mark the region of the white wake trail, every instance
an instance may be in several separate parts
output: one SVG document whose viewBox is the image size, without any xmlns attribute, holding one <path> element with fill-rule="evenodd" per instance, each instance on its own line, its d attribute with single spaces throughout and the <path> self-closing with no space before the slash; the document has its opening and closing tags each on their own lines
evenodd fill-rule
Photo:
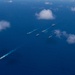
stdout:
<svg viewBox="0 0 75 75">
<path fill-rule="evenodd" d="M 51 28 L 50 26 L 49 28 L 42 30 L 42 32 L 45 32 Z"/>
<path fill-rule="evenodd" d="M 4 59 L 6 57 L 14 52 L 18 49 L 21 47 L 19 47 L 10 51 L 4 55 L 0 57 L 0 60 Z"/>
<path fill-rule="evenodd" d="M 49 30 L 50 28 L 55 26 L 55 24 L 52 24 L 51 26 L 41 31 L 43 32 L 43 33 Z"/>
<path fill-rule="evenodd" d="M 30 34 L 38 30 L 39 29 L 35 29 L 31 31 L 26 34 Z"/>
</svg>

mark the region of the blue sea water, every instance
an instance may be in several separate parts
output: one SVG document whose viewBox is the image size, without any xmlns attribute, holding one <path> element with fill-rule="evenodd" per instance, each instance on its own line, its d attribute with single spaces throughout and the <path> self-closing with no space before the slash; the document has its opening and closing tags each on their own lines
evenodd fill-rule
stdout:
<svg viewBox="0 0 75 75">
<path fill-rule="evenodd" d="M 11 23 L 11 27 L 8 29 L 4 30 L 0 32 L 0 56 L 4 55 L 5 54 L 13 49 L 17 48 L 15 47 L 23 46 L 16 51 L 2 60 L 0 60 L 0 75 L 75 75 L 75 44 L 71 45 L 67 43 L 65 38 L 61 39 L 60 39 L 56 37 L 55 36 L 50 39 L 48 39 L 48 36 L 52 33 L 50 32 L 56 29 L 59 29 L 63 31 L 67 31 L 67 33 L 71 33 L 75 34 L 75 14 L 74 12 L 71 12 L 69 8 L 65 8 L 66 6 L 70 6 L 69 7 L 73 5 L 73 3 L 62 3 L 63 7 L 59 8 L 61 7 L 58 6 L 62 4 L 59 2 L 53 2 L 55 3 L 51 6 L 48 6 L 46 5 L 42 2 L 33 2 L 17 1 L 12 2 L 14 3 L 0 2 L 0 20 L 5 20 L 10 22 Z M 39 12 L 43 9 L 51 9 L 49 8 L 58 8 L 61 10 L 55 11 L 52 9 L 52 10 L 56 18 L 55 20 L 38 20 L 35 15 L 36 11 L 37 13 Z M 40 32 L 43 30 L 43 29 L 47 28 L 53 24 L 56 24 L 56 26 L 52 28 L 46 33 L 41 33 Z M 33 30 L 34 29 L 40 29 L 35 32 L 29 35 L 25 34 L 28 32 Z M 35 36 L 37 33 L 40 33 L 40 34 L 40 36 L 38 37 Z"/>
</svg>

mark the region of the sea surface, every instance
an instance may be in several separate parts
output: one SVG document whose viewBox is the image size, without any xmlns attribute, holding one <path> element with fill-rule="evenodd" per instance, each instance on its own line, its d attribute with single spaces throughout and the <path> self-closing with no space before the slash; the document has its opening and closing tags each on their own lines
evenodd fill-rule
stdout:
<svg viewBox="0 0 75 75">
<path fill-rule="evenodd" d="M 66 42 L 66 38 L 57 38 L 54 34 L 53 36 L 50 40 L 48 37 L 52 34 L 52 31 L 56 29 L 60 29 L 62 31 L 67 31 L 67 33 L 75 34 L 75 12 L 72 12 L 70 9 L 71 6 L 75 6 L 74 3 L 64 2 L 63 3 L 59 2 L 53 2 L 53 5 L 45 5 L 44 2 L 40 1 L 36 2 L 36 1 L 31 2 L 27 1 L 14 1 L 11 3 L 6 2 L 2 1 L 0 3 L 0 21 L 3 20 L 9 21 L 11 23 L 11 27 L 7 29 L 0 32 L 0 57 L 5 54 L 14 49 L 18 47 L 20 47 L 20 48 L 8 56 L 1 60 L 0 61 L 0 75 L 75 75 L 75 44 L 69 44 Z M 44 9 L 51 9 L 53 12 L 55 16 L 55 19 L 53 20 L 38 20 L 36 16 L 35 17 L 35 13 L 39 13 L 39 12 Z M 46 33 L 41 33 L 42 30 L 47 28 L 51 26 L 52 24 L 56 24 L 56 26 L 55 27 L 51 27 Z M 26 33 L 35 29 L 39 29 L 38 30 L 29 35 Z M 40 36 L 36 37 L 37 32 L 38 33 L 40 33 Z M 54 9 L 58 8 L 58 10 L 54 10 Z"/>
</svg>

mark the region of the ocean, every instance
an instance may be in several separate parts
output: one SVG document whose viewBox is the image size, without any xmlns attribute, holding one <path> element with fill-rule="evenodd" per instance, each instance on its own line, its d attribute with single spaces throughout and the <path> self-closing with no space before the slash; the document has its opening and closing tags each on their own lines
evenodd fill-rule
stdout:
<svg viewBox="0 0 75 75">
<path fill-rule="evenodd" d="M 7 29 L 0 32 L 0 57 L 5 54 L 18 47 L 20 47 L 20 48 L 16 50 L 16 51 L 4 58 L 5 59 L 0 60 L 0 75 L 74 75 L 75 73 L 75 44 L 68 44 L 65 37 L 61 38 L 59 38 L 54 35 L 53 36 L 52 38 L 48 38 L 52 33 L 55 29 L 59 29 L 62 31 L 66 31 L 66 32 L 71 34 L 75 34 L 75 12 L 73 12 L 69 9 L 71 6 L 75 6 L 74 3 L 70 3 L 64 2 L 66 3 L 57 2 L 53 2 L 53 5 L 45 5 L 44 2 L 40 1 L 38 2 L 20 1 L 14 1 L 11 3 L 1 1 L 0 4 L 0 22 L 1 20 L 5 20 L 9 22 L 10 22 L 11 25 L 10 28 Z M 38 20 L 36 16 L 35 17 L 35 13 L 39 13 L 39 12 L 44 9 L 51 9 L 53 12 L 55 16 L 55 19 L 53 20 Z M 47 28 L 51 26 L 52 24 L 56 24 L 55 27 L 51 27 L 48 31 L 49 32 L 43 33 L 41 32 L 42 30 Z M 37 29 L 38 30 L 34 32 L 29 35 L 27 35 L 27 33 L 35 29 Z M 36 34 L 39 34 L 37 33 L 41 34 L 37 37 L 36 38 Z M 58 8 L 58 10 L 55 9 Z"/>
</svg>

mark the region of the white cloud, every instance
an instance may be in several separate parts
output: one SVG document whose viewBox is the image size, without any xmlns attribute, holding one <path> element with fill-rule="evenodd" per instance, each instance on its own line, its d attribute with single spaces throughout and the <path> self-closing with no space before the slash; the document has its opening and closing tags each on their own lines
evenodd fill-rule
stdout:
<svg viewBox="0 0 75 75">
<path fill-rule="evenodd" d="M 14 1 L 12 0 L 5 0 L 4 2 L 8 3 L 12 3 Z"/>
<path fill-rule="evenodd" d="M 75 44 L 75 35 L 73 34 L 69 34 L 68 39 L 67 37 L 67 42 L 70 44 Z"/>
<path fill-rule="evenodd" d="M 71 7 L 71 11 L 75 12 L 75 7 Z"/>
<path fill-rule="evenodd" d="M 65 38 L 66 37 L 67 40 L 66 40 L 68 44 L 75 44 L 75 35 L 73 34 L 69 34 L 65 31 L 63 31 L 62 34 Z"/>
<path fill-rule="evenodd" d="M 47 3 L 47 5 L 51 3 L 47 2 L 45 2 L 46 5 Z"/>
<path fill-rule="evenodd" d="M 58 37 L 65 36 L 63 37 L 68 38 L 69 34 L 65 31 L 58 30 L 54 30 L 54 34 Z"/>
<path fill-rule="evenodd" d="M 7 21 L 2 20 L 1 22 L 0 20 L 0 31 L 4 30 L 10 27 L 10 23 Z"/>
<path fill-rule="evenodd" d="M 60 30 L 54 30 L 54 34 L 58 37 L 60 38 L 62 34 Z"/>
<path fill-rule="evenodd" d="M 67 38 L 68 36 L 67 32 L 66 31 L 62 31 L 62 35 Z"/>
<path fill-rule="evenodd" d="M 54 3 L 49 2 L 45 2 L 46 5 L 52 5 Z"/>
<path fill-rule="evenodd" d="M 71 0 L 71 2 L 75 2 L 75 0 Z"/>
<path fill-rule="evenodd" d="M 68 44 L 75 44 L 75 34 L 68 34 L 66 31 L 54 30 L 54 33 L 59 39 L 62 35 L 63 36 L 65 37 Z"/>
<path fill-rule="evenodd" d="M 10 0 L 7 2 L 11 3 L 14 1 Z"/>
<path fill-rule="evenodd" d="M 39 12 L 41 13 L 37 13 L 35 14 L 39 20 L 40 19 L 50 20 L 54 19 L 54 16 L 52 11 L 48 9 L 47 10 L 45 9 L 41 11 Z"/>
</svg>

